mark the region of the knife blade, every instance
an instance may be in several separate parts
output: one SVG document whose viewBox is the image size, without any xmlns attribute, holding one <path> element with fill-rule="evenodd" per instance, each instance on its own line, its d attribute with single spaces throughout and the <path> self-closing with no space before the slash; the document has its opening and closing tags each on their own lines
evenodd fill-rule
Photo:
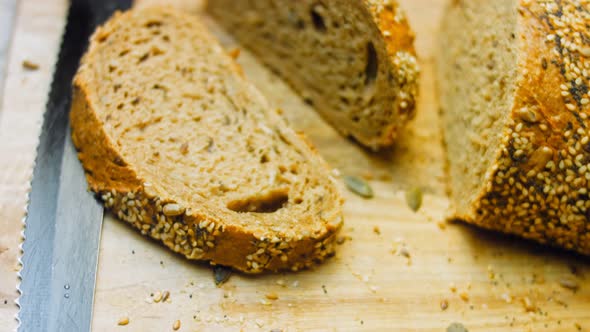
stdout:
<svg viewBox="0 0 590 332">
<path fill-rule="evenodd" d="M 51 87 L 38 146 L 25 225 L 21 259 L 19 311 L 17 318 L 20 323 L 17 331 L 90 331 L 99 245 L 104 209 L 87 189 L 87 184 L 70 137 L 68 118 L 71 96 L 71 82 L 91 34 L 96 26 L 104 21 L 116 10 L 129 8 L 132 0 L 73 0 L 70 4 L 66 26 Z"/>
</svg>

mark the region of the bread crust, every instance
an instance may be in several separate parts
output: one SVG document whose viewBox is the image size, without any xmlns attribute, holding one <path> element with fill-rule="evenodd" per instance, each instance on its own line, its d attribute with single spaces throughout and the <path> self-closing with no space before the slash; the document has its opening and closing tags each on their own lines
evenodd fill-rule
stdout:
<svg viewBox="0 0 590 332">
<path fill-rule="evenodd" d="M 521 0 L 518 6 L 518 35 L 520 47 L 514 101 L 494 163 L 487 171 L 484 185 L 472 204 L 472 211 L 464 215 L 452 216 L 486 228 L 518 235 L 542 243 L 590 255 L 590 198 L 588 194 L 590 187 L 590 120 L 590 107 L 588 90 L 590 63 L 589 33 L 586 27 L 590 24 L 590 1 L 527 1 Z"/>
<path fill-rule="evenodd" d="M 384 131 L 383 135 L 374 142 L 361 142 L 376 149 L 392 146 L 400 130 L 407 122 L 415 117 L 417 100 L 419 93 L 419 80 L 420 70 L 414 45 L 415 34 L 410 26 L 404 11 L 399 6 L 397 0 L 362 0 L 370 12 L 384 42 L 385 48 L 394 72 L 396 73 L 395 78 L 400 89 L 393 110 L 397 112 L 397 115 Z"/>
<path fill-rule="evenodd" d="M 91 97 L 92 91 L 81 72 L 90 56 L 86 55 L 82 61 L 80 70 L 73 83 L 73 97 L 70 115 L 73 142 L 78 151 L 78 156 L 85 170 L 90 189 L 104 202 L 105 207 L 120 219 L 129 223 L 143 234 L 161 242 L 173 251 L 182 255 L 189 259 L 207 261 L 212 265 L 218 264 L 232 267 L 247 273 L 258 273 L 266 271 L 297 270 L 309 267 L 333 255 L 335 237 L 342 224 L 342 215 L 339 209 L 321 229 L 289 237 L 279 237 L 270 231 L 257 234 L 227 222 L 200 207 L 186 206 L 159 192 L 149 183 L 139 175 L 134 166 L 127 161 L 104 129 L 104 125 L 96 112 L 97 106 Z M 91 39 L 88 53 L 93 52 L 93 47 L 101 35 L 108 34 L 109 22 L 103 27 L 98 29 Z M 129 12 L 116 15 L 110 20 L 125 20 Z M 342 200 L 338 195 L 336 204 L 341 206 Z M 146 9 L 150 10 L 169 10 L 167 9 Z"/>
</svg>

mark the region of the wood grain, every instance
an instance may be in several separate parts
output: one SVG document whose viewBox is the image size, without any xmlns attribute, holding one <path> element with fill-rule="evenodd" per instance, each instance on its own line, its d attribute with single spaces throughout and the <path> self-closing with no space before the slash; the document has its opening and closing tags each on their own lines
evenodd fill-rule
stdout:
<svg viewBox="0 0 590 332">
<path fill-rule="evenodd" d="M 461 322 L 471 331 L 574 331 L 590 329 L 590 269 L 588 259 L 472 228 L 461 224 L 442 224 L 448 202 L 444 194 L 443 154 L 433 73 L 437 27 L 445 0 L 402 0 L 417 34 L 417 46 L 423 71 L 418 115 L 393 149 L 378 155 L 367 152 L 340 136 L 307 106 L 278 78 L 258 63 L 249 52 L 242 50 L 239 60 L 247 75 L 268 98 L 273 106 L 282 108 L 295 128 L 304 130 L 327 160 L 343 174 L 353 174 L 371 177 L 376 197 L 367 201 L 346 191 L 344 235 L 352 237 L 340 246 L 336 257 L 311 271 L 252 277 L 234 274 L 221 288 L 214 285 L 211 268 L 205 264 L 191 263 L 169 252 L 157 243 L 146 240 L 129 227 L 107 215 L 105 219 L 101 246 L 93 329 L 97 331 L 171 331 L 175 320 L 181 320 L 181 331 L 268 331 L 274 329 L 332 331 L 368 330 L 373 331 L 443 331 L 452 322 Z M 16 23 L 7 90 L 0 125 L 1 178 L 0 247 L 9 249 L 0 255 L 0 299 L 14 299 L 14 270 L 24 199 L 38 131 L 38 120 L 42 111 L 65 12 L 65 1 L 31 1 L 23 2 Z M 406 189 L 420 186 L 425 194 L 422 209 L 414 214 L 407 206 L 404 196 Z M 140 5 L 165 2 L 191 10 L 201 8 L 201 2 L 194 0 L 141 0 Z M 13 326 L 14 305 L 0 303 L 0 327 Z M 19 66 L 23 58 L 32 55 L 41 65 L 39 72 L 24 72 Z M 229 49 L 237 46 L 231 39 L 207 19 L 212 29 Z M 152 293 L 170 291 L 170 299 L 165 303 L 153 303 Z M 25 20 L 31 15 L 42 15 L 43 28 Z M 572 279 L 580 288 L 575 292 L 559 285 Z M 122 316 L 130 317 L 128 326 L 116 326 Z M 450 304 L 445 311 L 439 305 L 444 299 Z M 279 297 L 275 301 L 265 298 L 270 293 Z M 526 298 L 530 303 L 528 312 L 522 303 Z"/>
</svg>

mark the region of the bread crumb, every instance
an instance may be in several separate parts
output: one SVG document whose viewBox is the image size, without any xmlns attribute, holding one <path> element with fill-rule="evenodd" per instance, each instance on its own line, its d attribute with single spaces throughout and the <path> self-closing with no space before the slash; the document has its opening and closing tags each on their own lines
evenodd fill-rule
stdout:
<svg viewBox="0 0 590 332">
<path fill-rule="evenodd" d="M 526 312 L 534 312 L 536 309 L 536 307 L 529 297 L 523 297 L 521 301 Z"/>
<path fill-rule="evenodd" d="M 560 277 L 559 283 L 561 287 L 575 291 L 579 288 L 579 284 L 576 279 L 571 276 L 565 276 L 561 278 Z"/>
<path fill-rule="evenodd" d="M 440 306 L 441 310 L 446 311 L 444 310 L 448 309 L 449 305 L 448 300 L 444 299 L 442 301 L 441 299 Z"/>
<path fill-rule="evenodd" d="M 463 291 L 459 293 L 459 297 L 465 302 L 468 302 L 469 300 L 469 294 L 465 291 Z"/>
<path fill-rule="evenodd" d="M 155 303 L 159 303 L 162 299 L 162 293 L 159 291 L 155 293 L 154 300 Z"/>
<path fill-rule="evenodd" d="M 229 55 L 232 59 L 237 60 L 241 52 L 240 48 L 238 48 L 236 47 L 228 52 Z"/>
<path fill-rule="evenodd" d="M 378 226 L 374 226 L 373 228 L 373 232 L 378 235 L 382 234 L 381 233 L 380 228 Z"/>
<path fill-rule="evenodd" d="M 492 265 L 488 265 L 487 269 L 488 271 L 488 277 L 490 280 L 494 280 L 495 278 L 495 273 L 493 269 L 493 266 Z"/>
<path fill-rule="evenodd" d="M 28 70 L 34 71 L 39 69 L 40 65 L 36 63 L 29 60 L 23 60 L 22 65 L 22 67 Z"/>
<path fill-rule="evenodd" d="M 129 318 L 126 316 L 122 317 L 118 320 L 118 325 L 123 326 L 125 326 L 129 324 Z"/>
<path fill-rule="evenodd" d="M 341 173 L 339 169 L 337 168 L 333 168 L 331 172 L 331 174 L 335 177 L 340 177 L 341 175 Z"/>
<path fill-rule="evenodd" d="M 278 295 L 276 293 L 272 292 L 271 293 L 267 293 L 265 296 L 267 299 L 271 300 L 275 300 L 279 299 Z"/>
<path fill-rule="evenodd" d="M 260 319 L 256 319 L 255 322 L 257 326 L 258 324 L 258 327 L 262 328 L 264 326 L 264 322 Z"/>
<path fill-rule="evenodd" d="M 455 293 L 457 289 L 455 284 L 454 283 L 450 283 L 449 287 L 451 291 L 451 292 Z"/>
<path fill-rule="evenodd" d="M 166 302 L 166 300 L 168 300 L 170 296 L 170 292 L 168 291 L 164 291 L 162 294 L 161 302 Z"/>
<path fill-rule="evenodd" d="M 173 325 L 173 330 L 175 330 L 175 331 L 180 329 L 181 325 L 181 324 L 180 320 L 176 320 Z"/>
</svg>

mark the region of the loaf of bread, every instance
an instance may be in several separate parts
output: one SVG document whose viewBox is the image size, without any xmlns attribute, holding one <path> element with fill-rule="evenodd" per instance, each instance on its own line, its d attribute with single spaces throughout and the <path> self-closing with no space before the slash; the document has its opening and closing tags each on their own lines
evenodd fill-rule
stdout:
<svg viewBox="0 0 590 332">
<path fill-rule="evenodd" d="M 189 258 L 233 267 L 248 273 L 305 268 L 333 254 L 333 240 L 342 223 L 341 196 L 326 164 L 304 138 L 287 127 L 285 121 L 241 75 L 235 64 L 197 18 L 166 7 L 148 7 L 117 14 L 95 32 L 74 81 L 73 100 L 70 117 L 74 140 L 90 186 L 116 216 L 132 225 L 146 235 L 158 240 L 174 251 Z"/>
<path fill-rule="evenodd" d="M 590 118 L 590 94 L 589 90 L 590 64 L 590 1 L 584 0 L 542 1 L 538 0 L 458 0 L 451 3 L 443 21 L 438 61 L 439 89 L 442 107 L 454 217 L 487 228 L 519 236 L 590 255 Z"/>
<path fill-rule="evenodd" d="M 255 0 L 249 1 L 211 0 L 207 2 L 207 10 L 224 27 L 272 69 L 280 75 L 310 104 L 329 122 L 344 135 L 352 137 L 362 144 L 376 150 L 391 145 L 400 128 L 413 117 L 418 89 L 419 71 L 413 44 L 414 36 L 402 11 L 395 0 L 300 0 L 296 1 L 280 0 Z"/>
</svg>

